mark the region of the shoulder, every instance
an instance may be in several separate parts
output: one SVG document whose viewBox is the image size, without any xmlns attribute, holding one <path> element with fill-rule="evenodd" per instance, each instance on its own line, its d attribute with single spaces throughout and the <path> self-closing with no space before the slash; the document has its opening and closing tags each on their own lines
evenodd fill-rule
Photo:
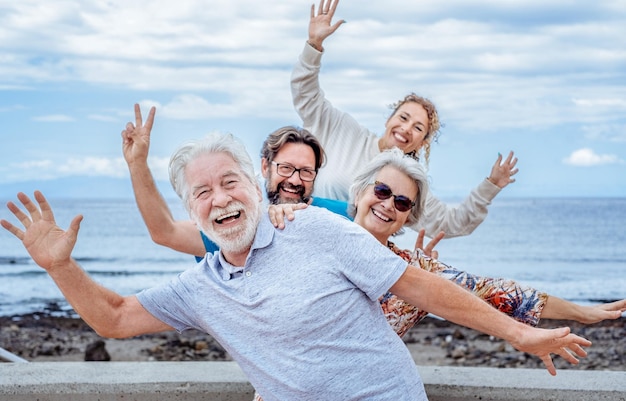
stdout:
<svg viewBox="0 0 626 401">
<path fill-rule="evenodd" d="M 306 208 L 294 211 L 298 217 L 303 217 L 303 219 L 309 219 L 314 220 L 322 218 L 323 219 L 335 219 L 346 220 L 346 218 L 339 215 L 331 211 L 327 208 L 320 205 L 311 204 Z"/>
<path fill-rule="evenodd" d="M 290 223 L 294 231 L 298 231 L 302 233 L 311 241 L 320 241 L 326 243 L 334 243 L 350 241 L 365 241 L 374 240 L 373 236 L 363 228 L 346 217 L 330 211 L 324 208 L 309 206 L 308 208 L 296 211 L 296 216 L 293 221 L 286 223 Z"/>
<path fill-rule="evenodd" d="M 311 206 L 315 206 L 317 207 L 324 208 L 334 213 L 345 217 L 349 217 L 347 211 L 347 207 L 348 205 L 346 201 L 317 197 L 313 197 L 313 200 Z"/>
<path fill-rule="evenodd" d="M 292 223 L 292 225 L 312 227 L 322 227 L 327 229 L 348 227 L 355 226 L 349 219 L 342 215 L 333 212 L 324 207 L 310 205 L 307 208 L 295 211 L 295 217 L 293 221 L 286 223 Z"/>
</svg>

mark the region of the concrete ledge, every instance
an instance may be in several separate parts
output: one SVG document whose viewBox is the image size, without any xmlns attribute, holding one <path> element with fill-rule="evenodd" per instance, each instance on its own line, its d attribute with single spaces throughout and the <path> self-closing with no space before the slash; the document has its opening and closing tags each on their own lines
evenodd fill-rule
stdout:
<svg viewBox="0 0 626 401">
<path fill-rule="evenodd" d="M 528 401 L 600 401 L 626 401 L 626 371 L 595 371 L 573 370 L 557 370 L 557 376 L 551 376 L 545 369 L 508 369 L 464 367 L 417 366 L 424 383 L 430 401 L 466 401 L 470 400 L 493 401 L 519 400 Z"/>
<path fill-rule="evenodd" d="M 151 400 L 185 400 L 252 401 L 253 389 L 235 362 L 44 362 L 40 363 L 0 363 L 0 399 L 4 401 L 23 401 L 36 399 L 49 401 L 116 400 L 142 401 Z M 466 401 L 471 400 L 494 401 L 515 400 L 550 401 L 595 400 L 614 401 L 626 401 L 626 372 L 560 370 L 555 378 L 542 369 L 508 369 L 419 366 L 430 401 Z"/>
<path fill-rule="evenodd" d="M 44 362 L 40 363 L 0 363 L 0 400 L 13 401 L 39 400 L 54 401 L 78 400 L 91 401 L 127 400 L 132 401 L 161 400 L 181 400 L 252 401 L 254 390 L 236 363 L 232 362 Z"/>
</svg>

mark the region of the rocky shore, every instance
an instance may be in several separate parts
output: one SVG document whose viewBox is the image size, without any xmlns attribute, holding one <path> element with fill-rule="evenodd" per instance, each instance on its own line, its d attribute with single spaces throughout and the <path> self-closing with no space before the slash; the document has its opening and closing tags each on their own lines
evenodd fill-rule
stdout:
<svg viewBox="0 0 626 401">
<path fill-rule="evenodd" d="M 95 360 L 132 361 L 202 361 L 232 360 L 229 356 L 211 336 L 194 331 L 179 334 L 174 332 L 140 336 L 131 339 L 117 340 L 101 338 L 79 318 L 38 313 L 11 317 L 0 317 L 0 347 L 29 361 L 72 361 Z M 515 350 L 505 342 L 448 322 L 430 317 L 407 333 L 404 340 L 418 365 L 499 367 L 506 368 L 543 368 L 542 362 L 537 358 Z M 588 355 L 576 367 L 557 356 L 553 358 L 558 369 L 578 369 L 626 371 L 626 317 L 613 321 L 607 321 L 589 326 L 567 321 L 543 321 L 540 327 L 548 328 L 568 325 L 576 333 L 592 341 L 593 345 L 587 349 Z"/>
</svg>

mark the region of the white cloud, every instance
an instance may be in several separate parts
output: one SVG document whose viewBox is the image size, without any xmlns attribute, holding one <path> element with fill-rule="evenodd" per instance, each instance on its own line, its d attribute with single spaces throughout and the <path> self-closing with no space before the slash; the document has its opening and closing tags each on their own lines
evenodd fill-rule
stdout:
<svg viewBox="0 0 626 401">
<path fill-rule="evenodd" d="M 88 119 L 96 121 L 109 122 L 117 122 L 118 118 L 109 115 L 95 114 L 91 114 L 87 116 Z"/>
<path fill-rule="evenodd" d="M 575 105 L 583 107 L 612 107 L 622 109 L 626 109 L 626 98 L 598 98 L 596 99 L 574 99 L 572 100 Z"/>
<path fill-rule="evenodd" d="M 80 158 L 72 158 L 62 161 L 54 161 L 49 159 L 41 160 L 36 160 L 14 163 L 6 167 L 0 168 L 0 183 L 5 182 L 9 182 L 33 180 L 48 180 L 66 177 L 97 177 L 124 178 L 129 176 L 128 168 L 125 160 L 121 157 L 112 158 L 88 156 Z M 154 178 L 160 181 L 169 181 L 168 169 L 169 161 L 169 157 L 149 157 L 148 162 Z"/>
<path fill-rule="evenodd" d="M 157 106 L 158 125 L 151 154 L 167 155 L 184 135 L 197 136 L 212 129 L 234 132 L 253 143 L 253 155 L 260 145 L 258 131 L 269 132 L 276 126 L 301 123 L 290 100 L 289 75 L 306 39 L 310 2 L 275 0 L 216 0 L 208 3 L 200 0 L 153 1 L 148 8 L 141 0 L 59 0 L 49 4 L 40 0 L 0 1 L 0 111 L 5 131 L 14 133 L 2 143 L 10 157 L 0 167 L 0 181 L 26 172 L 5 170 L 19 160 L 48 159 L 56 161 L 43 171 L 28 170 L 31 177 L 71 174 L 88 165 L 92 174 L 118 176 L 127 168 L 110 160 L 119 154 L 119 133 L 127 121 L 133 121 L 132 103 L 139 101 L 145 113 L 151 105 Z M 452 0 L 448 2 L 388 0 L 383 9 L 377 3 L 342 0 L 335 16 L 349 21 L 325 42 L 320 81 L 329 101 L 375 132 L 382 132 L 390 104 L 412 91 L 432 99 L 439 109 L 449 145 L 480 136 L 466 153 L 477 154 L 485 147 L 486 136 L 512 144 L 538 132 L 546 132 L 555 151 L 572 144 L 595 144 L 596 152 L 569 155 L 563 162 L 579 165 L 586 163 L 618 163 L 625 158 L 626 130 L 626 8 L 623 1 L 528 0 Z M 166 160 L 160 160 L 153 167 L 160 180 L 167 180 Z M 89 160 L 84 155 L 107 158 L 109 162 Z M 42 131 L 41 121 L 49 123 Z M 77 156 L 72 164 L 66 158 Z"/>
<path fill-rule="evenodd" d="M 585 133 L 585 138 L 589 140 L 597 140 L 616 143 L 626 143 L 626 124 L 593 124 L 595 125 L 584 126 L 580 129 Z"/>
<path fill-rule="evenodd" d="M 563 159 L 563 162 L 568 165 L 584 167 L 612 164 L 621 164 L 625 161 L 620 160 L 618 156 L 609 154 L 596 154 L 591 148 L 582 148 L 571 153 L 567 158 Z"/>
<path fill-rule="evenodd" d="M 322 82 L 335 104 L 364 104 L 359 113 L 363 118 L 379 121 L 382 112 L 374 102 L 365 105 L 365 99 L 383 99 L 387 105 L 410 91 L 441 99 L 457 121 L 466 121 L 469 128 L 486 124 L 495 130 L 504 127 L 548 126 L 566 122 L 596 122 L 606 118 L 607 107 L 624 109 L 625 76 L 623 66 L 626 61 L 624 7 L 615 1 L 603 0 L 582 7 L 573 1 L 510 1 L 503 3 L 488 0 L 454 1 L 444 4 L 430 0 L 415 2 L 389 0 L 385 9 L 360 2 L 341 2 L 336 17 L 349 19 L 329 40 L 323 63 L 333 63 L 332 73 L 323 67 Z M 168 90 L 173 98 L 161 111 L 172 119 L 203 119 L 217 116 L 284 117 L 291 109 L 286 86 L 290 69 L 306 37 L 309 3 L 270 0 L 261 3 L 250 0 L 216 0 L 208 6 L 201 0 L 156 1 L 147 9 L 141 1 L 92 2 L 72 0 L 58 1 L 54 5 L 28 0 L 0 6 L 0 54 L 0 74 L 13 85 L 23 82 L 76 82 L 93 86 L 145 91 Z M 352 72 L 350 81 L 339 81 Z M 600 91 L 605 98 L 594 98 Z"/>
<path fill-rule="evenodd" d="M 0 113 L 5 113 L 17 111 L 22 110 L 23 110 L 26 108 L 22 105 L 17 104 L 15 105 L 11 105 L 0 107 Z M 1 91 L 3 89 L 1 88 L 0 88 Z"/>
<path fill-rule="evenodd" d="M 46 115 L 33 117 L 33 120 L 43 122 L 73 122 L 74 118 L 73 117 L 61 114 L 54 114 L 52 115 Z"/>
<path fill-rule="evenodd" d="M 14 168 L 22 170 L 29 170 L 36 169 L 34 170 L 42 169 L 46 170 L 51 168 L 53 166 L 53 162 L 50 160 L 37 160 L 35 161 L 30 161 L 22 162 L 14 164 Z"/>
<path fill-rule="evenodd" d="M 202 97 L 192 94 L 183 94 L 175 97 L 161 108 L 161 113 L 164 117 L 174 119 L 207 119 L 216 116 L 222 116 L 233 115 L 233 111 L 234 105 L 227 105 L 212 104 Z"/>
<path fill-rule="evenodd" d="M 148 157 L 148 163 L 153 175 L 154 179 L 160 181 L 165 181 L 169 182 L 169 176 L 168 169 L 170 158 L 168 157 Z"/>
<path fill-rule="evenodd" d="M 96 176 L 119 177 L 124 177 L 127 173 L 127 166 L 123 158 L 112 158 L 114 159 L 99 157 L 85 157 L 83 158 L 73 158 L 56 167 L 55 169 L 60 175 L 69 176 L 73 175 L 80 176 Z"/>
</svg>

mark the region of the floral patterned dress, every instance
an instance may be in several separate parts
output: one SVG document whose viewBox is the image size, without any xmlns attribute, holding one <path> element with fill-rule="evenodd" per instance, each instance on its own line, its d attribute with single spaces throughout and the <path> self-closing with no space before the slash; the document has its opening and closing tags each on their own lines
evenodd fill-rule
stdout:
<svg viewBox="0 0 626 401">
<path fill-rule="evenodd" d="M 502 312 L 523 323 L 533 326 L 537 325 L 548 298 L 548 294 L 536 290 L 532 288 L 520 285 L 514 281 L 505 279 L 489 278 L 474 275 L 461 271 L 423 254 L 421 250 L 411 251 L 399 249 L 394 243 L 388 242 L 389 249 L 413 265 L 443 277 L 467 289 Z M 408 330 L 427 316 L 428 312 L 419 309 L 403 301 L 388 291 L 380 300 L 381 307 L 389 323 L 400 337 L 404 336 Z"/>
<path fill-rule="evenodd" d="M 399 249 L 393 242 L 388 242 L 389 249 L 411 264 L 443 277 L 467 289 L 502 312 L 523 323 L 533 326 L 537 325 L 549 295 L 529 287 L 520 285 L 511 280 L 494 278 L 487 278 L 470 274 L 456 269 L 426 255 L 419 249 L 412 251 Z M 407 303 L 391 293 L 389 291 L 379 299 L 385 317 L 394 330 L 402 338 L 410 328 L 417 324 L 427 316 L 428 312 L 419 309 Z M 253 401 L 262 401 L 261 396 L 256 392 Z"/>
</svg>

